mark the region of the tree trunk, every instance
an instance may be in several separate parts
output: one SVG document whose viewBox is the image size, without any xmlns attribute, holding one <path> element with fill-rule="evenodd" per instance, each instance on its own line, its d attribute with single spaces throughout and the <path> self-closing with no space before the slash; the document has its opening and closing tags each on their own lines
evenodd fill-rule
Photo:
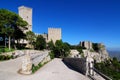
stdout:
<svg viewBox="0 0 120 80">
<path fill-rule="evenodd" d="M 14 48 L 16 51 L 17 48 L 16 47 L 15 37 L 12 39 L 14 39 L 13 43 L 14 41 Z"/>
<path fill-rule="evenodd" d="M 11 48 L 11 36 L 9 36 L 9 42 L 8 47 L 9 45 L 9 51 Z"/>
<path fill-rule="evenodd" d="M 6 34 L 4 40 L 5 38 L 5 48 L 6 46 Z"/>
</svg>

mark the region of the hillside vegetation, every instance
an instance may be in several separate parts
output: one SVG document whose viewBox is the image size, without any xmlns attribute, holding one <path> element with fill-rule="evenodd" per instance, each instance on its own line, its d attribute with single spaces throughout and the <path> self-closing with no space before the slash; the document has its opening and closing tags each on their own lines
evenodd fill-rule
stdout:
<svg viewBox="0 0 120 80">
<path fill-rule="evenodd" d="M 95 63 L 95 68 L 99 70 L 101 72 L 108 76 L 114 80 L 120 80 L 120 61 L 118 61 L 118 59 L 114 57 L 113 59 L 108 60 L 104 62 L 99 63 Z"/>
</svg>

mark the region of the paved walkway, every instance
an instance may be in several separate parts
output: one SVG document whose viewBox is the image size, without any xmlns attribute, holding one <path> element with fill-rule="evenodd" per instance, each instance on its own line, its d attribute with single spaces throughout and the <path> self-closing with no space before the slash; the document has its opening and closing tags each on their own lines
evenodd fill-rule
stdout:
<svg viewBox="0 0 120 80">
<path fill-rule="evenodd" d="M 12 60 L 0 62 L 0 80 L 88 80 L 90 79 L 85 76 L 75 71 L 68 68 L 61 60 L 61 59 L 56 58 L 44 66 L 40 69 L 34 74 L 30 75 L 22 75 L 17 73 L 17 72 L 21 65 L 21 59 L 23 57 L 18 58 L 14 60 Z"/>
</svg>

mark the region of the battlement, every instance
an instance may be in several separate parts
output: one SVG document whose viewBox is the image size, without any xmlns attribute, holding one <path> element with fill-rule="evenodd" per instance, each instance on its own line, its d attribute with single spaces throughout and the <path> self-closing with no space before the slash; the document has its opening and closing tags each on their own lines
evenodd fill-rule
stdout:
<svg viewBox="0 0 120 80">
<path fill-rule="evenodd" d="M 47 29 L 53 29 L 60 30 L 62 28 L 56 28 L 50 27 Z"/>
<path fill-rule="evenodd" d="M 32 8 L 24 6 L 21 6 L 17 8 L 20 9 L 18 10 L 23 9 L 32 10 Z"/>
</svg>

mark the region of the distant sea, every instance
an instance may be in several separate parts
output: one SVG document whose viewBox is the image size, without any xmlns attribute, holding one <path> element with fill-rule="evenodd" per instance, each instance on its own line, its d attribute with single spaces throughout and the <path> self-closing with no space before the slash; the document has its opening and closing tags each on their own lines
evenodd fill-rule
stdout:
<svg viewBox="0 0 120 80">
<path fill-rule="evenodd" d="M 120 51 L 110 50 L 112 51 L 108 50 L 109 55 L 111 58 L 116 57 L 120 62 Z"/>
</svg>

